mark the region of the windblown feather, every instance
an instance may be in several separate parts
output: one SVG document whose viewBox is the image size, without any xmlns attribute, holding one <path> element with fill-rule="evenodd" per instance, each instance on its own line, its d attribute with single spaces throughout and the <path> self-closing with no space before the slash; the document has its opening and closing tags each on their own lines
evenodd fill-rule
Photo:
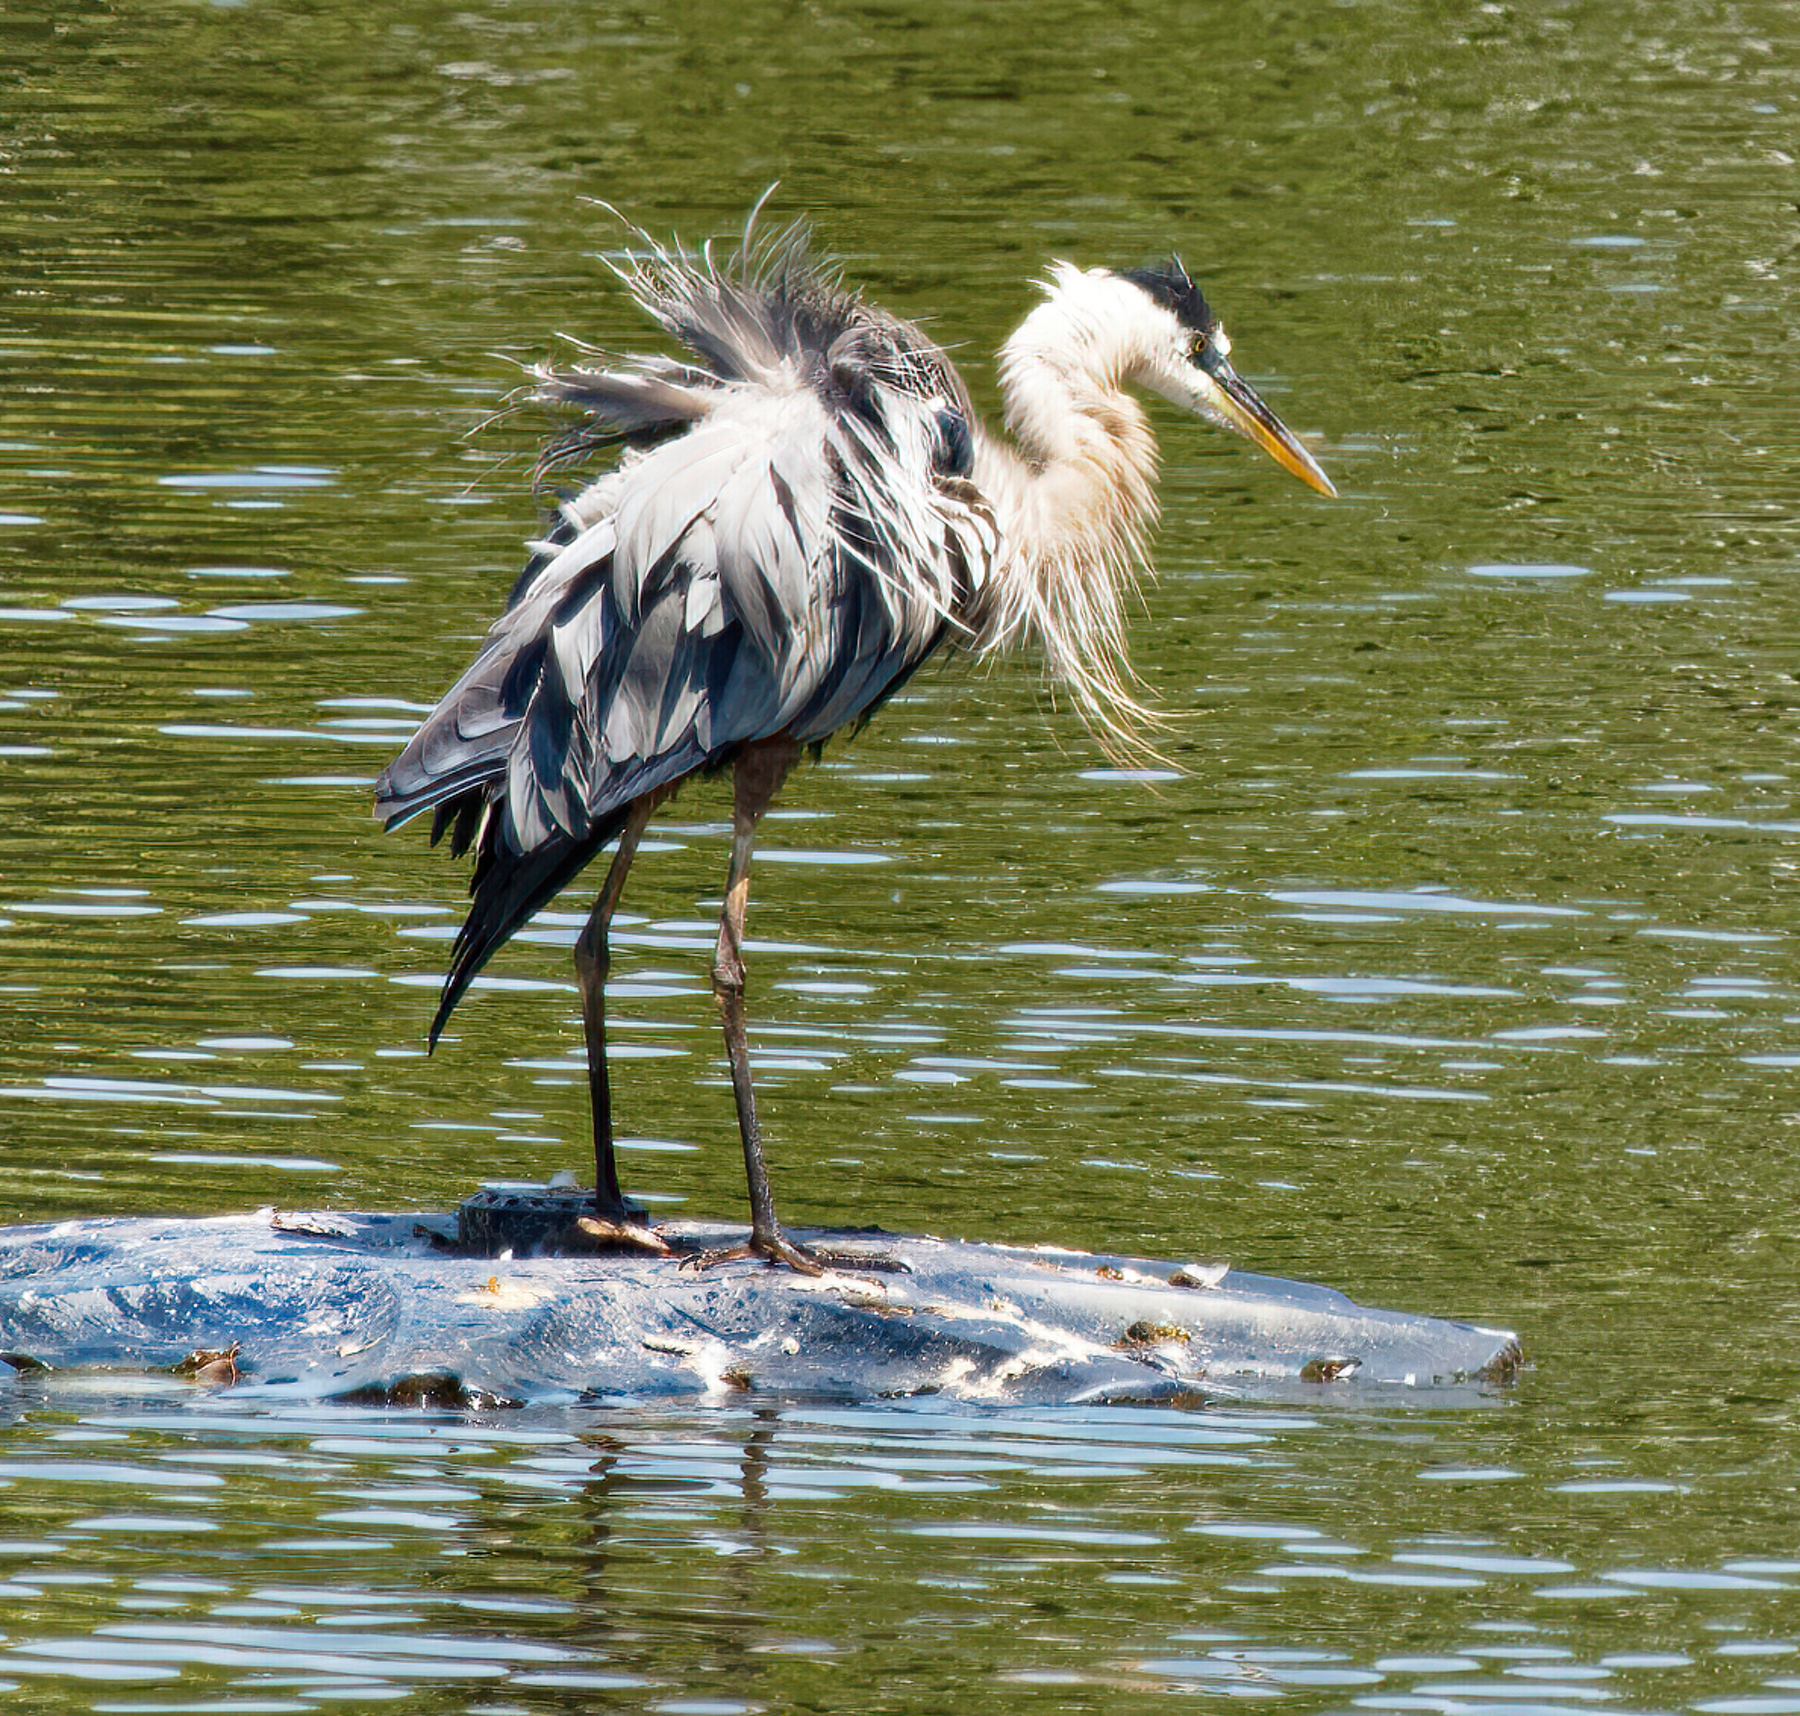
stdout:
<svg viewBox="0 0 1800 1716">
<path fill-rule="evenodd" d="M 578 459 L 611 442 L 626 444 L 619 466 L 561 506 L 479 654 L 376 785 L 377 814 L 391 827 L 429 807 L 457 850 L 476 845 L 472 908 L 459 936 L 431 1040 L 486 959 L 616 834 L 632 799 L 728 761 L 742 744 L 783 732 L 808 745 L 867 715 L 950 635 L 973 636 L 1001 543 L 992 516 L 966 480 L 973 412 L 955 371 L 916 330 L 863 304 L 806 263 L 805 234 L 797 229 L 747 250 L 735 272 L 679 257 L 651 241 L 619 272 L 641 305 L 698 359 L 632 358 L 615 367 L 539 373 L 537 397 L 579 415 L 547 462 Z"/>
</svg>

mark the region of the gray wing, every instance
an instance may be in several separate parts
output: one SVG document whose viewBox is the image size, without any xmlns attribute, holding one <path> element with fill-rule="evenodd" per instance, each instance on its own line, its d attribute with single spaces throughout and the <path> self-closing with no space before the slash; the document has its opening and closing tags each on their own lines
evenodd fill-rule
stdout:
<svg viewBox="0 0 1800 1716">
<path fill-rule="evenodd" d="M 451 826 L 453 850 L 477 846 L 472 901 L 432 1037 L 486 958 L 614 836 L 632 799 L 728 760 L 743 743 L 783 732 L 811 744 L 866 716 L 973 613 L 999 546 L 991 518 L 966 482 L 970 408 L 948 364 L 919 334 L 824 286 L 784 256 L 780 278 L 743 286 L 709 271 L 662 275 L 633 287 L 706 363 L 704 368 L 641 359 L 629 369 L 544 377 L 543 395 L 583 413 L 571 444 L 663 437 L 628 451 L 620 466 L 564 505 L 476 659 L 376 785 L 377 813 L 391 827 L 426 808 L 437 809 L 434 840 Z"/>
</svg>

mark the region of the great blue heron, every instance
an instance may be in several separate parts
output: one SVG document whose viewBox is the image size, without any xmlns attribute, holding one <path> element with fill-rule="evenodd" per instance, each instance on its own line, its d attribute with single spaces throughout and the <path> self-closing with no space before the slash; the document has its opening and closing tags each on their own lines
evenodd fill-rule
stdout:
<svg viewBox="0 0 1800 1716">
<path fill-rule="evenodd" d="M 986 434 L 950 361 L 919 329 L 868 304 L 809 259 L 804 227 L 745 240 L 730 261 L 686 254 L 638 232 L 616 272 L 639 305 L 689 353 L 538 369 L 535 398 L 575 413 L 575 424 L 544 456 L 553 467 L 622 443 L 618 464 L 560 505 L 476 658 L 376 783 L 376 813 L 391 828 L 429 807 L 456 855 L 475 847 L 472 899 L 430 1033 L 431 1044 L 489 956 L 611 842 L 617 849 L 574 953 L 583 1017 L 596 1160 L 595 1225 L 617 1239 L 661 1245 L 617 1181 L 605 1041 L 609 924 L 650 815 L 690 775 L 733 769 L 733 843 L 712 973 L 741 1133 L 753 1219 L 747 1252 L 812 1273 L 821 1265 L 778 1224 L 760 1142 L 746 1039 L 742 940 L 757 823 L 800 754 L 866 718 L 942 645 L 987 652 L 1033 642 L 1104 744 L 1130 743 L 1146 713 L 1130 694 L 1123 609 L 1155 512 L 1156 444 L 1132 388 L 1145 389 L 1249 439 L 1316 491 L 1336 492 L 1315 460 L 1232 368 L 1225 330 L 1177 258 L 1128 272 L 1052 263 L 1040 303 L 1004 345 L 999 368 L 1012 444 Z"/>
</svg>

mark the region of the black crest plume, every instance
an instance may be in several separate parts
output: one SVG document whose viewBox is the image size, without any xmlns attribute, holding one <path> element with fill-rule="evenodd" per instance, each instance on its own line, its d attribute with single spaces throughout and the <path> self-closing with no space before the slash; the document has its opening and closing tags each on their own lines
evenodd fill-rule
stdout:
<svg viewBox="0 0 1800 1716">
<path fill-rule="evenodd" d="M 1183 324 L 1201 338 L 1209 337 L 1218 324 L 1218 319 L 1176 255 L 1125 273 L 1124 277 L 1137 285 L 1156 302 L 1171 310 Z"/>
</svg>

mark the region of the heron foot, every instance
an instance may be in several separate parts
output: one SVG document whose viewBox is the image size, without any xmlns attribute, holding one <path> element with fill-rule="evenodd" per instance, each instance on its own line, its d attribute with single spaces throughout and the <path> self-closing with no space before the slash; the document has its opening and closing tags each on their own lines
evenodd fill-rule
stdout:
<svg viewBox="0 0 1800 1716">
<path fill-rule="evenodd" d="M 679 1267 L 704 1271 L 730 1261 L 759 1259 L 771 1267 L 784 1266 L 810 1278 L 837 1271 L 874 1271 L 888 1273 L 912 1273 L 911 1266 L 902 1259 L 877 1253 L 849 1252 L 802 1246 L 777 1228 L 773 1233 L 759 1234 L 753 1232 L 749 1240 L 737 1246 L 683 1256 Z"/>
<path fill-rule="evenodd" d="M 728 1248 L 690 1254 L 682 1258 L 680 1267 L 702 1272 L 732 1261 L 758 1259 L 771 1266 L 785 1266 L 802 1275 L 817 1277 L 825 1274 L 831 1265 L 825 1258 L 790 1240 L 778 1230 L 772 1234 L 753 1234 L 746 1243 Z"/>
<path fill-rule="evenodd" d="M 665 1239 L 636 1214 L 623 1219 L 583 1215 L 577 1218 L 576 1226 L 584 1234 L 603 1245 L 639 1250 L 657 1255 L 672 1255 L 673 1249 Z"/>
</svg>

